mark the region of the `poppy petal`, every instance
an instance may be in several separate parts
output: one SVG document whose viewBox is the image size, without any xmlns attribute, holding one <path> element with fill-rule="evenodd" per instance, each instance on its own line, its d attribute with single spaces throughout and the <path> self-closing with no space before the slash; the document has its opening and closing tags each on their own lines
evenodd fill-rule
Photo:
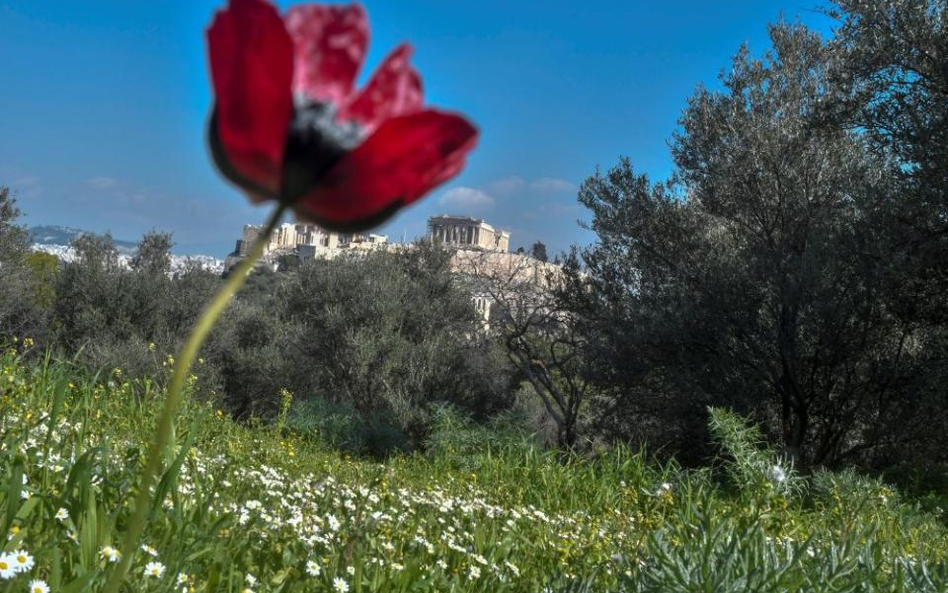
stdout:
<svg viewBox="0 0 948 593">
<path fill-rule="evenodd" d="M 423 103 L 422 77 L 410 63 L 412 48 L 408 43 L 401 45 L 389 54 L 372 76 L 368 83 L 341 111 L 338 117 L 342 120 L 356 120 L 370 133 L 386 119 L 420 110 Z"/>
<path fill-rule="evenodd" d="M 478 132 L 463 116 L 430 109 L 386 120 L 371 136 L 355 149 L 341 158 L 320 180 L 319 186 L 296 202 L 295 207 L 299 218 L 312 221 L 330 230 L 357 232 L 378 225 L 400 208 L 417 200 L 438 185 L 456 175 L 463 167 L 465 158 L 476 142 Z"/>
<path fill-rule="evenodd" d="M 313 100 L 331 102 L 338 106 L 346 103 L 351 92 L 359 69 L 367 52 L 369 33 L 368 21 L 364 8 L 357 3 L 345 6 L 306 4 L 290 7 L 284 20 L 295 45 L 295 67 L 293 90 Z"/>
<path fill-rule="evenodd" d="M 216 98 L 216 105 L 211 119 L 210 136 L 212 152 L 221 171 L 233 181 L 256 193 L 271 196 L 279 191 L 286 138 L 293 110 L 291 87 L 293 68 L 293 45 L 277 9 L 263 0 L 232 0 L 226 10 L 218 12 L 207 34 L 212 81 Z"/>
</svg>

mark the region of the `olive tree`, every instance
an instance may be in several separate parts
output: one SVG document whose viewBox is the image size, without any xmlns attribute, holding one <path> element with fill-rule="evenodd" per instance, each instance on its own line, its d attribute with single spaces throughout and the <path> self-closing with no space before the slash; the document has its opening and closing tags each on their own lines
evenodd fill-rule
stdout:
<svg viewBox="0 0 948 593">
<path fill-rule="evenodd" d="M 920 423 L 945 415 L 925 378 L 944 366 L 916 323 L 894 314 L 889 305 L 886 256 L 892 245 L 877 233 L 875 213 L 890 192 L 898 164 L 870 150 L 866 139 L 857 131 L 821 122 L 822 107 L 837 96 L 832 50 L 814 33 L 799 25 L 777 24 L 769 29 L 773 48 L 758 60 L 742 47 L 718 92 L 700 88 L 690 99 L 672 143 L 676 171 L 668 184 L 653 184 L 624 160 L 608 174 L 595 174 L 582 187 L 579 200 L 592 211 L 592 227 L 600 240 L 583 255 L 589 274 L 571 294 L 576 309 L 585 315 L 600 347 L 593 358 L 606 362 L 599 379 L 611 385 L 619 407 L 634 410 L 645 423 L 658 416 L 681 428 L 680 448 L 708 405 L 726 405 L 759 415 L 798 463 L 815 464 L 844 460 L 885 444 L 918 440 Z"/>
</svg>

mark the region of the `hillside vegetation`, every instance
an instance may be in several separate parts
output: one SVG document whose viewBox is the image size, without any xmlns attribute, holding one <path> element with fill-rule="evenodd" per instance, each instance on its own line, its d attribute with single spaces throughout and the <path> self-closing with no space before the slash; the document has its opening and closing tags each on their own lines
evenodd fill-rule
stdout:
<svg viewBox="0 0 948 593">
<path fill-rule="evenodd" d="M 711 430 L 721 455 L 718 463 L 703 471 L 656 465 L 621 448 L 599 458 L 568 458 L 539 452 L 517 438 L 470 424 L 444 407 L 425 455 L 398 457 L 384 463 L 350 459 L 324 449 L 314 434 L 304 438 L 288 430 L 280 416 L 272 424 L 237 424 L 210 403 L 191 401 L 180 416 L 155 498 L 164 502 L 150 514 L 144 544 L 134 559 L 127 591 L 676 591 L 943 591 L 947 586 L 948 531 L 935 510 L 929 513 L 883 483 L 847 473 L 798 476 L 780 457 L 760 446 L 757 431 L 729 412 L 713 410 Z M 0 590 L 23 591 L 36 579 L 56 593 L 100 590 L 116 560 L 133 490 L 161 397 L 150 380 L 128 379 L 120 369 L 92 376 L 67 362 L 23 361 L 23 345 L 6 351 L 0 360 L 0 489 L 6 569 L 0 566 Z"/>
</svg>

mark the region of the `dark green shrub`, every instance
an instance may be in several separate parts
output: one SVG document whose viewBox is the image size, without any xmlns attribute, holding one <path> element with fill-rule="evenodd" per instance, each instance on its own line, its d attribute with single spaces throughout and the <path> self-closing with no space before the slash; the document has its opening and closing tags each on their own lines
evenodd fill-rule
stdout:
<svg viewBox="0 0 948 593">
<path fill-rule="evenodd" d="M 32 257 L 29 250 L 29 239 L 25 229 L 15 222 L 21 213 L 16 206 L 16 199 L 8 187 L 0 187 L 0 341 L 26 337 L 36 339 L 45 336 L 49 307 L 46 277 L 40 270 L 49 262 Z"/>
<path fill-rule="evenodd" d="M 278 285 L 276 301 L 287 330 L 281 347 L 287 358 L 291 388 L 299 399 L 318 398 L 324 401 L 349 405 L 360 414 L 382 413 L 391 418 L 414 448 L 425 440 L 430 424 L 429 405 L 438 402 L 450 402 L 472 416 L 483 419 L 509 406 L 510 381 L 505 361 L 483 333 L 469 296 L 457 285 L 449 270 L 447 254 L 430 246 L 421 245 L 402 253 L 376 252 L 360 256 L 307 262 Z"/>
</svg>

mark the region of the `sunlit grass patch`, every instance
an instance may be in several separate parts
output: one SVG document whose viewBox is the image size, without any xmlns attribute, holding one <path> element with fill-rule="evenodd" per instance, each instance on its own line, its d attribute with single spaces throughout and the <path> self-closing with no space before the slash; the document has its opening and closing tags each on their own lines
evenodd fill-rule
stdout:
<svg viewBox="0 0 948 593">
<path fill-rule="evenodd" d="M 799 477 L 788 463 L 756 443 L 754 434 L 738 417 L 719 411 L 713 416 L 724 456 L 716 469 L 687 470 L 645 462 L 642 456 L 620 448 L 595 459 L 566 459 L 513 441 L 468 439 L 465 448 L 444 438 L 429 454 L 395 458 L 383 463 L 346 458 L 281 425 L 236 424 L 212 404 L 189 399 L 178 420 L 155 493 L 161 504 L 150 511 L 144 542 L 132 560 L 128 591 L 538 591 L 843 590 L 855 583 L 867 583 L 863 591 L 944 590 L 948 534 L 937 518 L 916 508 L 883 483 L 847 473 Z M 0 357 L 0 519 L 6 538 L 0 563 L 0 589 L 78 592 L 99 590 L 120 558 L 119 545 L 162 393 L 152 384 L 113 371 L 90 376 L 64 362 L 23 363 L 12 349 Z M 463 440 L 464 426 L 457 425 L 453 436 Z"/>
</svg>

